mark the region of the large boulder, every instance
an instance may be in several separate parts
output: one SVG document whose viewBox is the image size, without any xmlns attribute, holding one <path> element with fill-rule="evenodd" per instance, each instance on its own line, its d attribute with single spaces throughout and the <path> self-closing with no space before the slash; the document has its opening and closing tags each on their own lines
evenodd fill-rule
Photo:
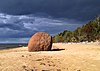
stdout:
<svg viewBox="0 0 100 71">
<path fill-rule="evenodd" d="M 28 50 L 29 52 L 36 51 L 47 51 L 51 50 L 52 46 L 52 38 L 48 33 L 42 32 L 38 32 L 32 36 L 29 41 L 28 46 Z"/>
</svg>

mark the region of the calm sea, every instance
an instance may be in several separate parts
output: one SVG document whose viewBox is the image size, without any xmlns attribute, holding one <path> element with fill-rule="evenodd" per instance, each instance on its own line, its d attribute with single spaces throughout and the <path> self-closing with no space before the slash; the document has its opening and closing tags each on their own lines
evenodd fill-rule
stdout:
<svg viewBox="0 0 100 71">
<path fill-rule="evenodd" d="M 8 48 L 12 48 L 24 46 L 27 46 L 27 44 L 29 40 L 29 38 L 0 38 L 0 49 Z"/>
<path fill-rule="evenodd" d="M 10 44 L 13 43 L 28 43 L 29 39 L 30 38 L 0 38 L 0 43 L 5 43 L 3 44 L 10 43 Z"/>
</svg>

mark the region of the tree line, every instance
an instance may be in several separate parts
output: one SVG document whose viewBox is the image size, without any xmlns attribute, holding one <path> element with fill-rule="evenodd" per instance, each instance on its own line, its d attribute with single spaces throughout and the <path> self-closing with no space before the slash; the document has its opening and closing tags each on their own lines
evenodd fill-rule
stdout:
<svg viewBox="0 0 100 71">
<path fill-rule="evenodd" d="M 90 21 L 86 24 L 81 27 L 79 27 L 73 31 L 70 31 L 66 30 L 58 34 L 53 37 L 53 42 L 56 42 L 54 43 L 59 42 L 83 42 L 88 41 L 89 42 L 94 41 L 92 42 L 99 41 L 100 41 L 100 16 L 97 17 L 93 20 Z"/>
</svg>

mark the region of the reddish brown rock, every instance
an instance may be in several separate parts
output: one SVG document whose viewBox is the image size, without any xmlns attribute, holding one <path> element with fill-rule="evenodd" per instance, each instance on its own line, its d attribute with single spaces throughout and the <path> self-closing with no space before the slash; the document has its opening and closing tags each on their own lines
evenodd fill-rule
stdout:
<svg viewBox="0 0 100 71">
<path fill-rule="evenodd" d="M 52 44 L 52 37 L 47 33 L 43 32 L 39 32 L 35 34 L 30 38 L 28 45 L 28 50 L 29 52 L 36 51 L 47 51 L 51 50 Z"/>
</svg>

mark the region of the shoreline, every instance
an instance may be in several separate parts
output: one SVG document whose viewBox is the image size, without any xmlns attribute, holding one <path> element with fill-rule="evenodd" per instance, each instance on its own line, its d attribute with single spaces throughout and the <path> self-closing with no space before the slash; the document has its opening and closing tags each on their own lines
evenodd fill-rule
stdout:
<svg viewBox="0 0 100 71">
<path fill-rule="evenodd" d="M 23 47 L 27 46 L 27 43 L 0 43 L 0 50 L 6 49 L 10 49 L 14 48 Z"/>
<path fill-rule="evenodd" d="M 7 43 L 8 44 L 4 43 L 2 44 L 1 42 L 0 46 L 0 50 L 9 49 L 22 47 L 27 47 L 28 43 L 9 43 L 11 44 Z M 55 44 L 88 44 L 92 45 L 90 44 L 100 45 L 100 42 L 96 41 L 98 42 L 70 42 L 66 43 L 68 42 L 64 43 L 59 42 L 61 43 L 52 43 Z"/>
</svg>

